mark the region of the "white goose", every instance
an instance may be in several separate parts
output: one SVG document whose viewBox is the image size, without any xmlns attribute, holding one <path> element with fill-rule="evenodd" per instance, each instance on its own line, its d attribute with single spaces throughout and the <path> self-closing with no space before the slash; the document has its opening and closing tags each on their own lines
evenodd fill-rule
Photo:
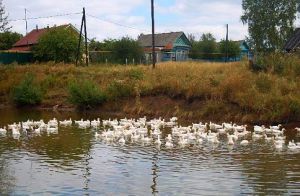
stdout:
<svg viewBox="0 0 300 196">
<path fill-rule="evenodd" d="M 248 140 L 242 140 L 240 144 L 240 145 L 245 146 L 246 146 L 250 143 L 249 142 Z"/>
<path fill-rule="evenodd" d="M 161 143 L 160 136 L 159 134 L 158 137 L 156 141 L 155 140 L 155 144 L 160 146 L 162 142 Z"/>
<path fill-rule="evenodd" d="M 172 141 L 166 141 L 166 145 L 165 143 L 166 148 L 173 148 L 174 145 L 173 145 Z"/>
<path fill-rule="evenodd" d="M 4 128 L 0 128 L 0 134 L 2 135 L 6 135 L 7 131 L 5 125 Z"/>
</svg>

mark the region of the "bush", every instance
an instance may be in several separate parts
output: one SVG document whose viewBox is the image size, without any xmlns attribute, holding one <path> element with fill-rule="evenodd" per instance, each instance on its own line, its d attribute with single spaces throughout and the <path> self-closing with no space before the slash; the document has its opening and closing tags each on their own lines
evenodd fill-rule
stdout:
<svg viewBox="0 0 300 196">
<path fill-rule="evenodd" d="M 272 81 L 267 75 L 263 74 L 262 74 L 260 75 L 259 75 L 255 82 L 256 87 L 260 93 L 269 93 L 271 90 L 273 82 Z"/>
<path fill-rule="evenodd" d="M 256 56 L 254 60 L 250 60 L 249 67 L 250 65 L 250 70 L 258 72 L 263 71 L 267 71 L 267 67 L 264 61 L 264 57 L 262 56 Z"/>
<path fill-rule="evenodd" d="M 134 85 L 125 84 L 124 82 L 120 81 L 113 81 L 108 87 L 108 89 L 107 89 L 110 95 L 111 99 L 114 99 L 124 97 L 129 97 L 134 94 L 134 89 L 133 87 Z"/>
<path fill-rule="evenodd" d="M 94 83 L 88 80 L 86 80 L 80 83 L 74 81 L 69 84 L 69 101 L 73 104 L 82 109 L 87 109 L 100 105 L 104 102 L 105 102 L 107 98 L 106 94 L 99 89 Z"/>
<path fill-rule="evenodd" d="M 292 99 L 289 104 L 289 108 L 291 116 L 291 118 L 296 120 L 299 119 L 300 115 L 300 101 L 295 99 Z"/>
<path fill-rule="evenodd" d="M 129 75 L 130 78 L 136 80 L 142 80 L 144 78 L 144 74 L 141 70 L 137 69 L 132 69 L 134 70 L 130 70 Z"/>
<path fill-rule="evenodd" d="M 22 80 L 20 84 L 14 88 L 13 93 L 13 100 L 18 106 L 35 105 L 41 103 L 42 99 L 42 93 L 39 85 L 37 85 L 33 83 L 34 77 L 32 74 L 26 74 L 24 80 Z"/>
</svg>

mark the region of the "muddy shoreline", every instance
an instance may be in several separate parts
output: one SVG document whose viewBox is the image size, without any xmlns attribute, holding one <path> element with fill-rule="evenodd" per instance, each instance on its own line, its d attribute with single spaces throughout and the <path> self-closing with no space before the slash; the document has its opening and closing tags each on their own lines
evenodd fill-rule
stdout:
<svg viewBox="0 0 300 196">
<path fill-rule="evenodd" d="M 195 100 L 187 100 L 180 98 L 171 98 L 167 96 L 145 96 L 138 99 L 134 98 L 126 98 L 107 102 L 97 108 L 86 110 L 78 110 L 75 106 L 68 104 L 42 104 L 38 106 L 18 108 L 12 104 L 8 103 L 0 104 L 0 110 L 8 109 L 27 110 L 32 110 L 54 112 L 64 113 L 69 112 L 99 114 L 121 118 L 125 117 L 130 118 L 135 118 L 143 116 L 147 116 L 149 118 L 159 118 L 157 117 L 167 118 L 175 116 L 185 121 L 199 122 L 200 121 L 207 122 L 211 121 L 216 122 L 233 122 L 249 124 L 275 124 L 279 123 L 286 124 L 299 124 L 300 120 L 290 120 L 278 121 L 262 119 L 260 115 L 255 113 L 249 113 L 242 111 L 239 107 L 234 104 L 223 105 L 219 108 L 213 108 L 209 111 L 207 108 L 207 104 L 211 104 L 204 100 L 197 99 Z"/>
</svg>

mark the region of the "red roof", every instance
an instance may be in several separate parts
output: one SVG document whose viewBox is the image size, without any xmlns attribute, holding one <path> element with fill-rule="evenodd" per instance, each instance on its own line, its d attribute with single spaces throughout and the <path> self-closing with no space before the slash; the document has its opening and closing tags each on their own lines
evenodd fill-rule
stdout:
<svg viewBox="0 0 300 196">
<path fill-rule="evenodd" d="M 14 44 L 12 49 L 10 50 L 12 50 L 17 47 L 18 48 L 22 46 L 34 45 L 38 43 L 38 40 L 41 36 L 42 35 L 46 32 L 47 32 L 48 28 L 43 28 L 45 29 L 37 29 L 33 30 Z M 60 27 L 66 27 L 70 25 L 60 25 L 62 26 L 57 26 Z M 54 28 L 53 26 L 52 28 Z"/>
</svg>

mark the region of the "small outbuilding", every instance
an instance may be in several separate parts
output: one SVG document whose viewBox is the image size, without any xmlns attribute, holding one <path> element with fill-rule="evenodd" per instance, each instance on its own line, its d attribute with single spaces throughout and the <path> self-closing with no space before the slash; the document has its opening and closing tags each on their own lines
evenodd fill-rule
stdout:
<svg viewBox="0 0 300 196">
<path fill-rule="evenodd" d="M 170 32 L 172 33 L 167 33 L 155 34 L 155 44 L 156 58 L 157 62 L 168 61 L 184 61 L 188 60 L 189 51 L 191 50 L 191 44 L 186 35 L 182 32 Z M 144 49 L 145 57 L 146 62 L 149 62 L 152 58 L 152 35 L 150 34 L 146 35 L 142 34 L 138 37 L 138 40 L 140 44 Z"/>
<path fill-rule="evenodd" d="M 292 52 L 296 50 L 300 47 L 300 28 L 297 28 L 295 31 L 295 32 L 287 41 L 284 46 L 284 50 L 287 52 Z"/>
</svg>

